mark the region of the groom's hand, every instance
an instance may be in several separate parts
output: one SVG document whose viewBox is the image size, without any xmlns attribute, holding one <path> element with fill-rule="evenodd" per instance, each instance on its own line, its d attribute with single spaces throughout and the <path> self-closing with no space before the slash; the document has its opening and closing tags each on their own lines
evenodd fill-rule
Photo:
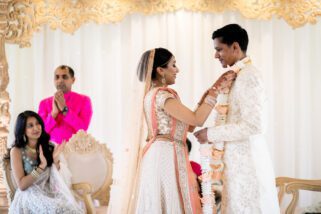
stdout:
<svg viewBox="0 0 321 214">
<path fill-rule="evenodd" d="M 203 144 L 208 142 L 207 133 L 207 128 L 203 128 L 205 129 L 202 129 L 194 133 L 194 136 L 198 139 L 199 143 Z"/>
</svg>

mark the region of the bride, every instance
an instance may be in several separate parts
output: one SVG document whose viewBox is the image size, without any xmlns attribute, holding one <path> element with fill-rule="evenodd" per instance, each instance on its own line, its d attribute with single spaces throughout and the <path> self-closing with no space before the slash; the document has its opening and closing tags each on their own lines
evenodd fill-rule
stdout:
<svg viewBox="0 0 321 214">
<path fill-rule="evenodd" d="M 235 73 L 229 72 L 222 75 L 212 88 L 207 91 L 196 110 L 192 111 L 182 104 L 177 93 L 167 86 L 174 84 L 179 70 L 176 65 L 176 60 L 172 53 L 166 49 L 162 48 L 157 48 L 145 52 L 142 56 L 139 64 L 137 73 L 140 80 L 145 82 L 144 112 L 148 128 L 148 143 L 143 149 L 143 155 L 141 163 L 136 193 L 136 205 L 133 212 L 141 214 L 144 213 L 173 213 L 177 214 L 182 213 L 201 213 L 201 206 L 196 181 L 189 162 L 186 144 L 186 138 L 187 132 L 190 126 L 202 126 L 216 103 L 216 98 L 219 91 L 230 87 L 235 77 Z"/>
</svg>

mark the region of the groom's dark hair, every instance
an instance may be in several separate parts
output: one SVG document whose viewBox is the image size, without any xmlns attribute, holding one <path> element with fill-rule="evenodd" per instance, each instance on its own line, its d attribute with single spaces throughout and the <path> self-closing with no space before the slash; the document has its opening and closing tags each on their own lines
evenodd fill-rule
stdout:
<svg viewBox="0 0 321 214">
<path fill-rule="evenodd" d="M 237 24 L 229 24 L 213 32 L 212 37 L 213 40 L 217 38 L 218 39 L 223 43 L 228 45 L 229 46 L 233 44 L 233 42 L 237 42 L 244 53 L 246 53 L 249 40 L 248 37 L 247 31 Z"/>
</svg>

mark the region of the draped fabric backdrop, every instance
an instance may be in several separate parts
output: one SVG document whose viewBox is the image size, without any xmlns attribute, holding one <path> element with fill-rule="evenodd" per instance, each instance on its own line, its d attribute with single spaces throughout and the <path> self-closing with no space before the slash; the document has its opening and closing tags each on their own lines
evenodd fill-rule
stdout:
<svg viewBox="0 0 321 214">
<path fill-rule="evenodd" d="M 132 168 L 133 156 L 132 145 L 137 145 L 137 138 L 139 115 L 135 114 L 142 104 L 138 92 L 140 87 L 136 79 L 136 68 L 141 55 L 145 50 L 157 47 L 165 47 L 172 51 L 176 57 L 180 71 L 174 88 L 178 91 L 183 103 L 193 109 L 202 94 L 222 72 L 221 65 L 214 58 L 213 42 L 211 38 L 212 31 L 228 23 L 238 23 L 247 30 L 250 38 L 248 53 L 254 63 L 261 71 L 265 82 L 268 101 L 268 113 L 269 123 L 267 128 L 266 137 L 277 176 L 287 176 L 312 179 L 321 178 L 320 164 L 321 160 L 321 134 L 319 126 L 321 122 L 321 101 L 320 96 L 321 82 L 321 21 L 315 25 L 308 25 L 294 30 L 282 20 L 259 21 L 244 19 L 239 13 L 233 12 L 220 14 L 198 13 L 179 11 L 178 12 L 147 16 L 134 14 L 115 24 L 101 25 L 90 23 L 83 26 L 72 35 L 63 33 L 59 30 L 53 31 L 45 27 L 35 34 L 30 48 L 21 49 L 16 45 L 6 45 L 7 57 L 9 64 L 10 83 L 8 88 L 12 102 L 10 108 L 12 116 L 9 143 L 13 141 L 13 129 L 15 120 L 19 112 L 29 109 L 37 111 L 40 100 L 53 94 L 55 90 L 53 82 L 54 69 L 61 64 L 67 64 L 74 68 L 77 79 L 72 90 L 91 96 L 94 113 L 88 132 L 111 149 L 114 159 L 114 182 L 111 194 L 111 210 L 115 213 L 128 202 L 123 199 L 131 183 L 126 183 Z M 300 205 L 306 205 L 318 199 L 310 194 L 302 194 Z M 194 144 L 190 159 L 199 160 L 198 143 L 190 136 Z"/>
</svg>

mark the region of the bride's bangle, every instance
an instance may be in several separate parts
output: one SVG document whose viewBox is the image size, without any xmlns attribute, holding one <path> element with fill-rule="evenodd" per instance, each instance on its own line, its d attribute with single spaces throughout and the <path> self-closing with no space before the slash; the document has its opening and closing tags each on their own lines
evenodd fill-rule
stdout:
<svg viewBox="0 0 321 214">
<path fill-rule="evenodd" d="M 45 168 L 41 168 L 40 166 L 36 167 L 43 171 L 45 170 Z"/>
<path fill-rule="evenodd" d="M 40 175 L 40 174 L 37 170 L 37 168 L 35 168 L 31 171 L 30 175 L 36 180 Z"/>
<path fill-rule="evenodd" d="M 204 104 L 205 103 L 209 105 L 213 108 L 215 107 L 216 103 L 217 102 L 215 97 L 207 95 L 204 100 Z"/>
</svg>

